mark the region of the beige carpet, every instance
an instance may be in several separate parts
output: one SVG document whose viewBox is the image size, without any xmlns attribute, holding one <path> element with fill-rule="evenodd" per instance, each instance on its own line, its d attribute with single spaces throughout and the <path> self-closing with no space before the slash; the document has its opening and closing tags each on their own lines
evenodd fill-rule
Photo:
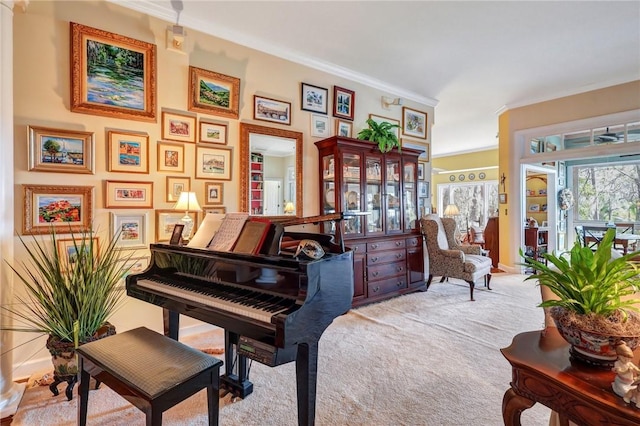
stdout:
<svg viewBox="0 0 640 426">
<path fill-rule="evenodd" d="M 502 396 L 509 386 L 512 371 L 498 349 L 509 345 L 514 335 L 520 332 L 543 328 L 543 309 L 535 307 L 540 299 L 539 289 L 531 282 L 523 283 L 520 275 L 496 274 L 492 281 L 493 292 L 480 287 L 476 291 L 475 302 L 468 301 L 468 286 L 462 282 L 434 283 L 428 292 L 409 295 L 354 310 L 335 320 L 320 339 L 316 425 L 502 425 L 501 408 Z M 254 362 L 250 370 L 255 392 L 244 400 L 230 403 L 228 397 L 221 402 L 220 425 L 297 425 L 294 363 L 272 368 Z M 28 390 L 14 418 L 14 425 L 75 425 L 77 396 L 70 402 L 62 395 L 53 398 L 46 387 L 37 387 Z M 143 425 L 145 416 L 104 385 L 99 390 L 91 392 L 89 401 L 90 425 Z M 164 418 L 166 425 L 207 425 L 205 392 L 200 393 L 166 412 Z M 547 425 L 550 411 L 539 404 L 523 413 L 523 424 L 529 426 Z M 220 341 L 220 333 L 195 336 L 189 343 L 196 347 L 216 346 Z"/>
</svg>

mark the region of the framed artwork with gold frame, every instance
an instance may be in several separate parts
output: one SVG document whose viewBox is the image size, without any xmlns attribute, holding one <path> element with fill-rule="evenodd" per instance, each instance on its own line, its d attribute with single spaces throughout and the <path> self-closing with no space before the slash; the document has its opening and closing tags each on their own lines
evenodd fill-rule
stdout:
<svg viewBox="0 0 640 426">
<path fill-rule="evenodd" d="M 147 133 L 142 133 L 118 130 L 107 130 L 108 152 L 108 171 L 113 172 L 149 174 L 149 137 Z"/>
<path fill-rule="evenodd" d="M 78 131 L 32 126 L 27 126 L 29 143 L 28 148 L 29 170 L 35 171 L 67 173 L 94 174 L 94 156 L 95 144 L 93 132 Z"/>
<path fill-rule="evenodd" d="M 89 231 L 93 217 L 93 186 L 60 186 L 38 185 L 23 185 L 24 205 L 22 234 L 50 234 L 53 228 L 57 234 L 73 233 Z"/>
<path fill-rule="evenodd" d="M 176 143 L 158 142 L 157 145 L 157 171 L 162 172 L 173 172 L 184 173 L 184 151 L 185 153 L 184 145 Z"/>
<path fill-rule="evenodd" d="M 240 78 L 238 78 L 192 66 L 189 66 L 189 82 L 188 105 L 188 110 L 231 118 L 238 119 L 239 115 Z"/>
</svg>

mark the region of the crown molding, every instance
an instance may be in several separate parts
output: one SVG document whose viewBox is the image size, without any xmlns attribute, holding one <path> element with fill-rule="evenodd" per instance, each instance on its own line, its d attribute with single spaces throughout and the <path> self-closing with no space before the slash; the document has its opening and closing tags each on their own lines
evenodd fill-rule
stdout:
<svg viewBox="0 0 640 426">
<path fill-rule="evenodd" d="M 281 48 L 265 41 L 242 33 L 224 26 L 212 26 L 210 22 L 181 16 L 180 25 L 185 27 L 241 45 L 327 73 L 363 84 L 427 106 L 434 107 L 438 105 L 439 100 L 428 97 L 394 86 L 372 77 L 329 62 L 321 61 L 303 53 Z M 176 21 L 178 13 L 168 6 L 169 2 L 157 3 L 147 0 L 132 1 L 122 0 L 107 0 L 107 1 L 154 17 L 172 22 Z"/>
</svg>

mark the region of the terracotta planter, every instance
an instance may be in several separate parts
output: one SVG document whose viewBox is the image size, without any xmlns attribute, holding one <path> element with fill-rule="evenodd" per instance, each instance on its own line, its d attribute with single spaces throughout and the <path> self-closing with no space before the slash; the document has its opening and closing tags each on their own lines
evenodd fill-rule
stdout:
<svg viewBox="0 0 640 426">
<path fill-rule="evenodd" d="M 67 386 L 65 393 L 68 400 L 72 400 L 72 396 L 73 389 L 77 381 L 78 368 L 77 357 L 75 351 L 75 346 L 73 342 L 62 340 L 55 336 L 50 335 L 47 341 L 46 346 L 52 357 L 52 361 L 54 369 L 54 381 L 50 386 L 51 391 L 56 397 L 59 393 L 57 387 L 61 382 L 67 382 Z M 116 333 L 115 327 L 109 323 L 105 323 L 98 331 L 95 335 L 88 339 L 79 343 L 79 345 L 93 341 L 112 335 Z"/>
<path fill-rule="evenodd" d="M 589 364 L 598 368 L 611 369 L 617 358 L 615 348 L 618 341 L 623 340 L 633 350 L 640 345 L 640 336 L 612 335 L 583 330 L 575 326 L 575 324 L 568 324 L 560 320 L 565 310 L 559 307 L 552 307 L 550 313 L 560 334 L 571 346 L 570 352 L 572 359 Z"/>
</svg>

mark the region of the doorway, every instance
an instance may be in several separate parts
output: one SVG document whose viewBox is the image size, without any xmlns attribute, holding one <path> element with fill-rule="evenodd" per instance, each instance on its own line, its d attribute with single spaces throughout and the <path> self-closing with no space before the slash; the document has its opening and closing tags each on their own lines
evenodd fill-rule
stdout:
<svg viewBox="0 0 640 426">
<path fill-rule="evenodd" d="M 264 179 L 264 215 L 272 216 L 284 214 L 283 197 L 282 179 Z"/>
</svg>

